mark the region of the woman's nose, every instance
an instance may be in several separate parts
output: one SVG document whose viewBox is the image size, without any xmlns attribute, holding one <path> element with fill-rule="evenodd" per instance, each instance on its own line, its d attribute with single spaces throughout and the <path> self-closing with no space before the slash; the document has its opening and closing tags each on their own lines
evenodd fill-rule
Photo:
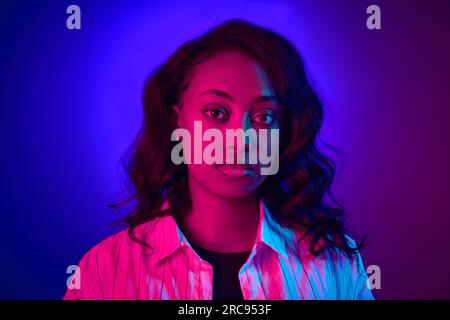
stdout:
<svg viewBox="0 0 450 320">
<path fill-rule="evenodd" d="M 227 158 L 233 158 L 233 163 L 242 162 L 248 162 L 249 155 L 250 145 L 255 143 L 254 139 L 252 139 L 253 135 L 248 132 L 249 129 L 253 129 L 252 127 L 250 118 L 248 114 L 244 114 L 243 116 L 236 118 L 229 122 L 229 126 L 226 128 L 234 131 L 233 139 L 226 138 L 226 150 Z"/>
</svg>

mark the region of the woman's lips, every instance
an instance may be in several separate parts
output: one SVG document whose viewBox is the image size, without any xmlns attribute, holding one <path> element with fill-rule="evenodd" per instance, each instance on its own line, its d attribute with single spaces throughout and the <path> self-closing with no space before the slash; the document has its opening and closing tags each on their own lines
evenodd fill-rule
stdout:
<svg viewBox="0 0 450 320">
<path fill-rule="evenodd" d="M 241 177 L 254 175 L 256 170 L 254 166 L 242 164 L 222 164 L 220 165 L 216 165 L 216 167 L 219 171 L 228 176 L 237 177 Z"/>
</svg>

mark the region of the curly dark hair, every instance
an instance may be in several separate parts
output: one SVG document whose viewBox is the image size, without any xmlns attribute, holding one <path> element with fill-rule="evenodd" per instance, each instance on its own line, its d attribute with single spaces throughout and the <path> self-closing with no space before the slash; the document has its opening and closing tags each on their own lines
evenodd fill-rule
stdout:
<svg viewBox="0 0 450 320">
<path fill-rule="evenodd" d="M 258 196 L 263 199 L 279 223 L 300 231 L 309 239 L 311 253 L 317 256 L 326 249 L 340 250 L 349 256 L 361 250 L 362 242 L 356 245 L 347 237 L 343 217 L 344 210 L 331 195 L 330 189 L 335 173 L 335 166 L 332 160 L 319 150 L 316 140 L 323 121 L 323 105 L 308 81 L 302 59 L 296 49 L 287 39 L 272 31 L 241 20 L 232 20 L 219 25 L 203 35 L 186 43 L 177 49 L 173 55 L 150 76 L 144 87 L 143 102 L 144 111 L 141 129 L 127 153 L 124 166 L 132 189 L 130 197 L 112 207 L 120 208 L 132 202 L 132 208 L 124 220 L 129 227 L 128 232 L 132 239 L 146 246 L 145 241 L 136 237 L 135 232 L 137 226 L 156 217 L 170 214 L 177 218 L 183 216 L 191 207 L 186 164 L 176 165 L 170 160 L 171 149 L 176 142 L 171 142 L 171 134 L 176 127 L 176 114 L 172 106 L 176 105 L 189 83 L 190 74 L 194 67 L 226 49 L 237 49 L 247 54 L 259 62 L 266 72 L 280 100 L 281 113 L 280 134 L 280 169 L 276 175 L 269 176 L 257 190 Z M 170 209 L 162 210 L 163 201 L 168 201 Z M 332 204 L 324 203 L 327 195 Z"/>
</svg>

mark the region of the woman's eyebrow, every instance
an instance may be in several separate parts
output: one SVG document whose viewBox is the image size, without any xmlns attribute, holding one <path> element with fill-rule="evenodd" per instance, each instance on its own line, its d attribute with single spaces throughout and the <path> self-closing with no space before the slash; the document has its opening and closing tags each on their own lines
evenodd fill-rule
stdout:
<svg viewBox="0 0 450 320">
<path fill-rule="evenodd" d="M 220 90 L 214 89 L 209 89 L 204 91 L 199 94 L 200 95 L 214 94 L 227 99 L 231 101 L 233 101 L 236 99 L 228 93 Z"/>
<path fill-rule="evenodd" d="M 253 100 L 253 103 L 268 102 L 280 103 L 279 102 L 279 98 L 277 96 L 273 95 L 263 95 L 265 96 L 261 96 Z"/>
<path fill-rule="evenodd" d="M 225 98 L 231 101 L 235 101 L 235 98 L 227 92 L 215 89 L 209 89 L 200 93 L 199 95 L 203 95 L 212 94 Z M 277 96 L 273 95 L 264 95 L 259 97 L 258 97 L 253 100 L 253 103 L 257 103 L 269 101 L 270 102 L 274 102 L 278 103 L 279 102 L 279 98 Z"/>
</svg>

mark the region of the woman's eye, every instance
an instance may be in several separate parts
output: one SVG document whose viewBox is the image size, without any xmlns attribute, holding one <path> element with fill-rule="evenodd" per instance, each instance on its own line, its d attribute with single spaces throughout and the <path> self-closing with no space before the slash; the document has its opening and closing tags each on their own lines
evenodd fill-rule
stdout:
<svg viewBox="0 0 450 320">
<path fill-rule="evenodd" d="M 264 124 L 268 125 L 272 124 L 275 119 L 273 115 L 268 113 L 262 113 L 257 115 L 251 119 L 255 122 Z"/>
<path fill-rule="evenodd" d="M 219 108 L 213 108 L 203 111 L 203 112 L 206 116 L 212 119 L 217 120 L 222 120 L 226 118 L 227 114 L 226 110 Z"/>
</svg>

